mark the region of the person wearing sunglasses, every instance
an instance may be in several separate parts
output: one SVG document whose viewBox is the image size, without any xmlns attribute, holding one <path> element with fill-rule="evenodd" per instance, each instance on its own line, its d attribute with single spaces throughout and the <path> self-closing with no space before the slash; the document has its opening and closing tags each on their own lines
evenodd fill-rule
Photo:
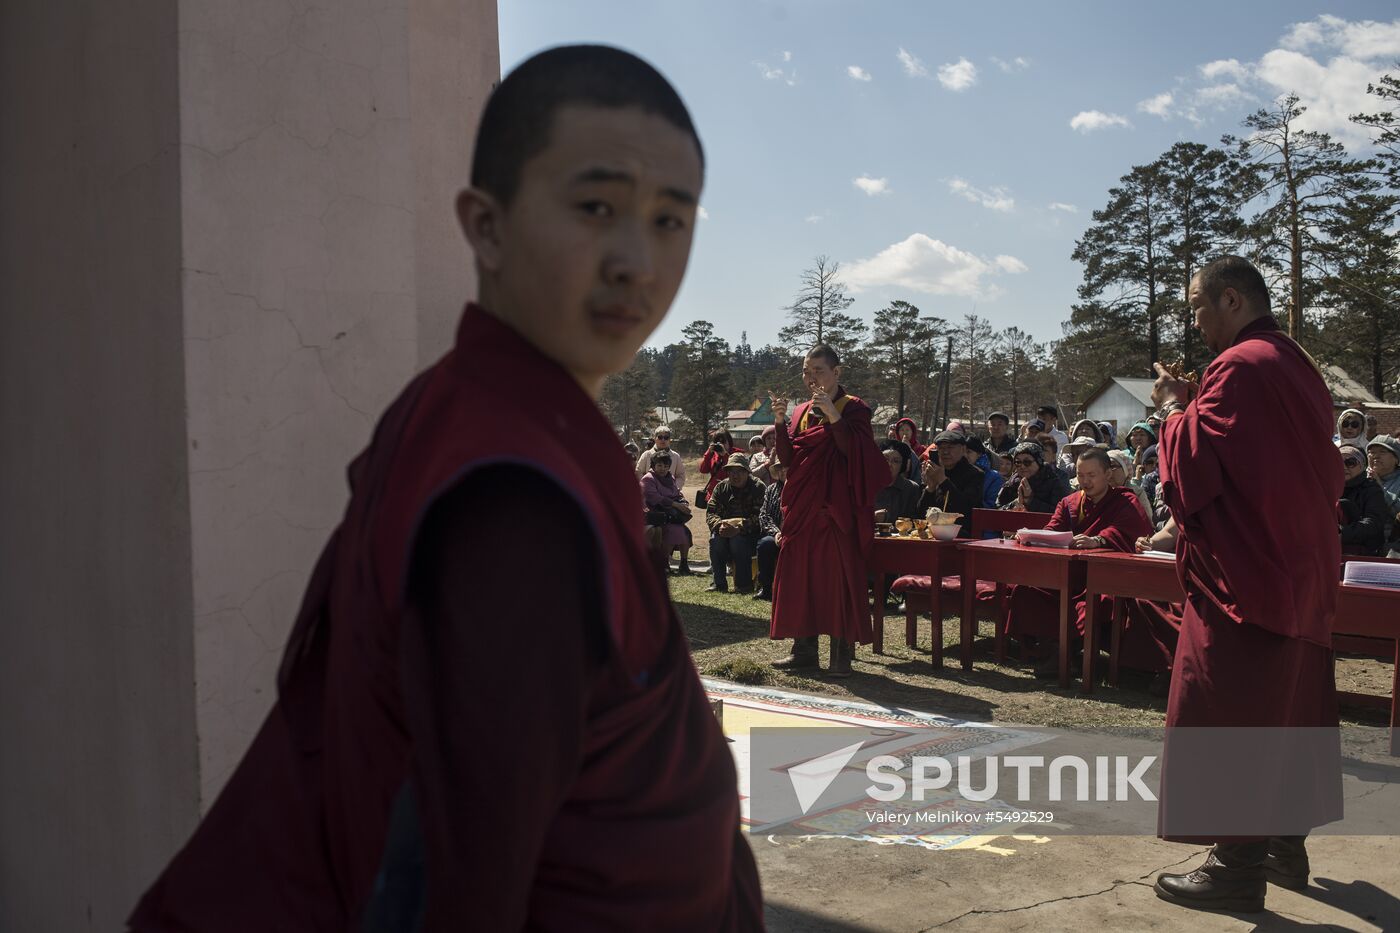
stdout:
<svg viewBox="0 0 1400 933">
<path fill-rule="evenodd" d="M 1052 463 L 1046 462 L 1043 445 L 1036 441 L 1026 441 L 1014 447 L 1009 458 L 1013 473 L 1012 477 L 1003 487 L 996 500 L 1000 509 L 1053 513 L 1060 500 L 1071 493 L 1068 477 Z"/>
<path fill-rule="evenodd" d="M 1357 409 L 1347 409 L 1337 418 L 1337 434 L 1333 441 L 1339 445 L 1350 444 L 1364 451 L 1367 445 L 1368 440 L 1365 427 L 1365 415 Z"/>
<path fill-rule="evenodd" d="M 1347 444 L 1339 448 L 1346 480 L 1339 506 L 1339 528 L 1343 553 L 1358 556 L 1381 556 L 1388 531 L 1393 520 L 1387 505 L 1385 491 L 1376 480 L 1367 475 L 1365 455 L 1360 447 Z"/>
</svg>

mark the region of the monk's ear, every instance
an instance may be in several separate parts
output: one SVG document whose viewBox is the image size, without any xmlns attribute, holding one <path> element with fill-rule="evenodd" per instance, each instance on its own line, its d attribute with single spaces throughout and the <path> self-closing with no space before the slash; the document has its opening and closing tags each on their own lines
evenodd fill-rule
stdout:
<svg viewBox="0 0 1400 933">
<path fill-rule="evenodd" d="M 503 258 L 504 209 L 498 200 L 488 192 L 473 187 L 464 190 L 457 196 L 456 209 L 460 225 L 476 256 L 478 265 L 484 272 L 494 272 L 499 269 Z"/>
</svg>

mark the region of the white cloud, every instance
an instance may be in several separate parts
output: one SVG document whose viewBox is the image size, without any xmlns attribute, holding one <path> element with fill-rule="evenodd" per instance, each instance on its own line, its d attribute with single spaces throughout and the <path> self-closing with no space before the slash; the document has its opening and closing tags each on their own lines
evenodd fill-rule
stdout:
<svg viewBox="0 0 1400 933">
<path fill-rule="evenodd" d="M 888 178 L 874 178 L 863 175 L 853 179 L 853 184 L 867 195 L 872 196 L 882 195 L 890 193 Z"/>
<path fill-rule="evenodd" d="M 1172 92 L 1164 92 L 1139 102 L 1136 107 L 1138 111 L 1166 119 L 1171 116 L 1171 108 L 1174 98 Z"/>
<path fill-rule="evenodd" d="M 1004 60 L 993 55 L 990 59 L 1003 73 L 1011 73 L 1025 70 L 1030 67 L 1031 61 L 1023 56 L 1018 56 L 1010 61 Z"/>
<path fill-rule="evenodd" d="M 1296 51 L 1276 49 L 1265 54 L 1256 67 L 1257 78 L 1275 95 L 1297 93 L 1307 111 L 1297 122 L 1298 128 L 1330 133 L 1345 143 L 1363 146 L 1372 141 L 1369 132 L 1348 120 L 1352 113 L 1376 110 L 1376 98 L 1364 92 L 1368 82 L 1375 82 L 1385 69 L 1381 66 L 1345 57 L 1334 58 L 1325 65 Z"/>
<path fill-rule="evenodd" d="M 935 295 L 952 295 L 983 299 L 995 298 L 1003 290 L 988 279 L 1007 274 L 1020 274 L 1028 271 L 1026 265 L 1015 257 L 1001 254 L 989 260 L 918 232 L 888 247 L 869 259 L 859 260 L 843 266 L 844 278 L 853 291 L 889 286 Z"/>
<path fill-rule="evenodd" d="M 938 68 L 938 80 L 944 87 L 956 92 L 960 92 L 970 87 L 977 81 L 977 68 L 964 56 L 955 63 L 949 63 L 942 65 Z"/>
<path fill-rule="evenodd" d="M 897 58 L 909 77 L 926 77 L 930 74 L 922 61 L 901 46 L 897 53 Z"/>
<path fill-rule="evenodd" d="M 948 182 L 949 191 L 973 203 L 977 203 L 988 209 L 999 212 L 1010 212 L 1014 210 L 1015 202 L 1008 189 L 999 185 L 986 191 L 975 187 L 959 177 L 953 177 Z"/>
<path fill-rule="evenodd" d="M 1072 118 L 1069 125 L 1074 130 L 1082 133 L 1086 133 L 1114 126 L 1131 127 L 1131 123 L 1123 116 L 1095 110 L 1091 111 L 1082 111 Z"/>
<path fill-rule="evenodd" d="M 1237 84 L 1233 82 L 1208 86 L 1200 89 L 1196 92 L 1195 99 L 1198 105 L 1223 108 L 1243 102 L 1255 100 L 1253 96 L 1245 91 Z"/>
<path fill-rule="evenodd" d="M 764 79 L 781 81 L 789 86 L 795 86 L 797 82 L 797 77 L 795 69 L 787 69 L 779 67 L 773 67 L 761 61 L 753 63 L 759 70 Z M 784 62 L 789 62 L 791 58 L 791 53 L 784 52 Z"/>
<path fill-rule="evenodd" d="M 699 206 L 697 209 L 697 215 L 700 220 L 708 220 L 710 216 L 705 207 Z"/>
<path fill-rule="evenodd" d="M 822 215 L 814 213 L 808 215 L 805 219 L 805 223 L 814 224 L 821 223 L 824 219 Z"/>
<path fill-rule="evenodd" d="M 1076 205 L 1063 202 L 1051 202 L 1048 206 L 1048 210 L 1073 214 L 1078 213 L 1078 209 Z"/>
<path fill-rule="evenodd" d="M 854 80 L 868 82 L 872 80 L 872 75 L 859 66 L 855 65 L 851 65 L 847 67 L 847 74 Z"/>
<path fill-rule="evenodd" d="M 1212 61 L 1201 66 L 1199 70 L 1202 77 L 1208 81 L 1216 81 L 1223 78 L 1234 81 L 1246 80 L 1250 74 L 1249 68 L 1241 63 L 1235 58 Z"/>
<path fill-rule="evenodd" d="M 1324 50 L 1334 50 L 1347 57 L 1364 60 L 1383 58 L 1392 60 L 1400 56 L 1400 20 L 1384 23 L 1370 20 L 1351 22 L 1334 15 L 1325 14 L 1310 22 L 1295 24 L 1279 43 L 1286 50 L 1303 51 L 1314 47 Z"/>
</svg>

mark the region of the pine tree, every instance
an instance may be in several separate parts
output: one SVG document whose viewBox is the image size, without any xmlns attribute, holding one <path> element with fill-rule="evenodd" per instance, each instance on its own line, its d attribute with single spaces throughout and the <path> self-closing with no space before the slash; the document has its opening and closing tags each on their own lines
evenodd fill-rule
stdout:
<svg viewBox="0 0 1400 933">
<path fill-rule="evenodd" d="M 730 348 L 726 341 L 715 336 L 712 323 L 703 320 L 693 322 L 683 330 L 686 352 L 678 359 L 668 400 L 671 407 L 680 408 L 695 426 L 700 444 L 705 445 L 710 430 L 721 425 L 728 410 L 732 387 L 729 362 Z"/>
<path fill-rule="evenodd" d="M 1319 334 L 1323 357 L 1356 374 L 1363 371 L 1362 361 L 1373 394 L 1384 402 L 1387 388 L 1400 368 L 1400 233 L 1396 229 L 1398 199 L 1395 195 L 1373 193 L 1359 196 L 1341 206 L 1326 224 L 1327 242 L 1319 249 L 1326 271 L 1320 282 L 1322 299 L 1330 308 Z"/>
<path fill-rule="evenodd" d="M 897 300 L 874 314 L 874 328 L 864 355 L 868 359 L 869 375 L 866 391 L 880 396 L 888 404 L 894 404 L 900 418 L 905 416 L 915 380 L 928 374 L 920 371 L 919 348 L 930 343 L 935 336 L 934 331 L 942 332 L 945 326 L 941 320 L 922 316 L 919 308 L 905 301 Z"/>
<path fill-rule="evenodd" d="M 1250 220 L 1249 229 L 1260 265 L 1283 271 L 1287 282 L 1287 329 L 1290 336 L 1298 340 L 1303 332 L 1305 313 L 1318 289 L 1317 276 L 1311 270 L 1327 225 L 1336 215 L 1337 209 L 1349 200 L 1376 187 L 1366 173 L 1369 164 L 1349 159 L 1343 146 L 1324 133 L 1300 130 L 1296 122 L 1306 111 L 1295 94 L 1282 98 L 1273 109 L 1260 109 L 1246 118 L 1243 124 L 1252 132 L 1243 138 L 1223 137 L 1223 145 L 1232 146 L 1252 185 L 1246 190 L 1247 200 L 1262 199 L 1266 206 Z"/>
<path fill-rule="evenodd" d="M 864 341 L 867 325 L 844 311 L 855 301 L 846 294 L 846 286 L 839 278 L 840 264 L 823 255 L 816 257 L 814 266 L 801 273 L 799 289 L 792 305 L 785 308 L 791 322 L 780 330 L 779 339 L 795 354 L 801 355 L 817 344 L 830 345 L 844 358 L 851 356 Z"/>
<path fill-rule="evenodd" d="M 995 374 L 992 357 L 996 334 L 988 320 L 969 313 L 952 333 L 954 340 L 954 365 L 952 377 L 952 395 L 956 402 L 956 410 L 967 419 L 975 419 L 982 413 L 979 408 L 985 401 L 985 395 L 992 387 Z"/>
<path fill-rule="evenodd" d="M 1376 84 L 1368 84 L 1367 93 L 1377 97 L 1387 108 L 1374 113 L 1352 115 L 1351 120 L 1374 131 L 1377 156 L 1386 168 L 1391 188 L 1400 189 L 1400 78 L 1387 73 Z"/>
<path fill-rule="evenodd" d="M 1160 162 L 1133 167 L 1109 193 L 1108 205 L 1092 214 L 1093 223 L 1077 242 L 1071 258 L 1084 264 L 1083 281 L 1078 290 L 1082 310 L 1101 308 L 1110 313 L 1098 322 L 1086 314 L 1071 320 L 1083 340 L 1111 336 L 1109 331 L 1095 330 L 1095 323 L 1129 328 L 1146 336 L 1141 355 L 1135 358 L 1121 357 L 1118 364 L 1129 372 L 1151 373 L 1151 363 L 1160 358 L 1162 317 L 1168 309 L 1164 301 L 1175 287 L 1170 249 L 1169 181 Z"/>
</svg>

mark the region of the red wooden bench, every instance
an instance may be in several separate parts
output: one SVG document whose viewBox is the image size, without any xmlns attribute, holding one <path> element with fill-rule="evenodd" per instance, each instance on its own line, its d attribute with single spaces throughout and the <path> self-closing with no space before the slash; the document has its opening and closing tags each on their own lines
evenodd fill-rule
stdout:
<svg viewBox="0 0 1400 933">
<path fill-rule="evenodd" d="M 919 575 L 906 575 L 896 579 L 890 591 L 903 595 L 906 624 L 906 643 L 913 648 L 912 633 L 916 632 L 918 615 L 924 613 L 930 616 L 932 623 L 932 662 L 935 668 L 941 666 L 943 647 L 943 622 L 940 599 L 939 611 L 935 612 L 931 577 Z M 1048 513 L 987 509 L 974 509 L 971 516 L 971 538 L 962 540 L 978 540 L 987 532 L 1013 532 L 1023 528 L 1040 529 L 1047 525 L 1052 514 Z M 940 596 L 956 598 L 964 584 L 959 567 L 959 574 L 944 576 L 940 582 Z M 998 661 L 1005 658 L 1004 620 L 997 620 L 996 639 Z M 995 599 L 995 606 L 1004 605 L 1003 584 L 987 584 L 986 594 Z M 981 584 L 973 580 L 973 585 L 979 586 L 979 596 Z"/>
</svg>

